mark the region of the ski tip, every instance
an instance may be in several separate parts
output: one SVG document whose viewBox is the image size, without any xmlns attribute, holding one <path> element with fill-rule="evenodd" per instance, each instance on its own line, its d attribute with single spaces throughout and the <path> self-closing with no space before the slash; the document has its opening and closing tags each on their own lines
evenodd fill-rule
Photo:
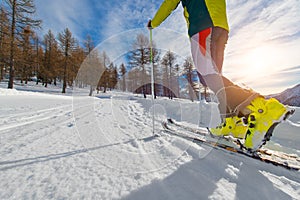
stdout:
<svg viewBox="0 0 300 200">
<path fill-rule="evenodd" d="M 174 123 L 173 119 L 169 118 L 166 120 L 170 123 Z"/>
<path fill-rule="evenodd" d="M 168 129 L 167 122 L 162 122 L 162 124 L 163 128 Z"/>
<path fill-rule="evenodd" d="M 212 138 L 216 138 L 217 136 L 214 135 L 211 131 L 209 127 L 206 127 L 207 130 L 209 134 Z"/>
<path fill-rule="evenodd" d="M 295 113 L 295 109 L 290 109 L 285 115 L 283 119 L 284 121 L 288 119 L 289 117 Z"/>
</svg>

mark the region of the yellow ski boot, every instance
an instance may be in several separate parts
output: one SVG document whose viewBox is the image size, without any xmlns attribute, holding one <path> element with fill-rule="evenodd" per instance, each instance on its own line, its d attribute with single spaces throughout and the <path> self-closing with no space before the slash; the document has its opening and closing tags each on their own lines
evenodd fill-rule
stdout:
<svg viewBox="0 0 300 200">
<path fill-rule="evenodd" d="M 226 136 L 231 135 L 236 138 L 245 138 L 246 133 L 248 128 L 246 124 L 244 122 L 244 118 L 240 118 L 236 116 L 232 117 L 225 118 L 225 120 L 222 124 L 215 128 L 210 128 L 210 132 L 215 136 Z"/>
<path fill-rule="evenodd" d="M 267 100 L 262 97 L 257 97 L 259 98 L 254 99 L 251 103 L 247 108 L 251 111 L 251 113 L 248 118 L 248 130 L 245 139 L 244 145 L 247 149 L 251 151 L 255 151 L 258 149 L 268 141 L 269 141 L 273 131 L 276 126 L 277 125 L 284 120 L 290 115 L 294 113 L 294 110 L 282 104 L 277 100 L 273 98 Z"/>
</svg>

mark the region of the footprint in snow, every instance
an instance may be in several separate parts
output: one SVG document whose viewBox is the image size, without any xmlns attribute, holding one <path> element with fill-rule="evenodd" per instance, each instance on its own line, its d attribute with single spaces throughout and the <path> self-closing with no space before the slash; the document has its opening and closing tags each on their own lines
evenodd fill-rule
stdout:
<svg viewBox="0 0 300 200">
<path fill-rule="evenodd" d="M 238 179 L 239 169 L 231 165 L 227 165 L 229 166 L 225 169 L 225 171 L 231 178 Z"/>
</svg>

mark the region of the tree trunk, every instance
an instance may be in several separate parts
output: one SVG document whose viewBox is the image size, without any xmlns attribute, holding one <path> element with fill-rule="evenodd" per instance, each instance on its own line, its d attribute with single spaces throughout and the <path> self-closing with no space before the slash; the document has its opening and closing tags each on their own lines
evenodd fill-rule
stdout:
<svg viewBox="0 0 300 200">
<path fill-rule="evenodd" d="M 62 93 L 66 93 L 67 81 L 67 55 L 66 53 L 66 58 L 64 59 L 66 59 L 64 67 L 63 80 L 63 84 Z"/>
<path fill-rule="evenodd" d="M 4 66 L 0 65 L 0 81 L 2 81 L 3 77 L 3 67 Z"/>
<path fill-rule="evenodd" d="M 13 89 L 14 73 L 14 47 L 15 31 L 16 21 L 15 17 L 16 7 L 16 0 L 13 0 L 12 9 L 12 18 L 11 33 L 10 54 L 10 63 L 9 76 L 8 89 Z"/>
<path fill-rule="evenodd" d="M 91 84 L 90 89 L 89 96 L 92 96 L 93 92 L 93 86 Z"/>
</svg>

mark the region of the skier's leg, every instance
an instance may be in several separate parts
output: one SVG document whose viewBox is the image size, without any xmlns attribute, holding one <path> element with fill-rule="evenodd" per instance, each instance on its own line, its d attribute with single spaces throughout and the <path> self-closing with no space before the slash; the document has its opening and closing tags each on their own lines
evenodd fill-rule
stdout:
<svg viewBox="0 0 300 200">
<path fill-rule="evenodd" d="M 227 41 L 228 36 L 228 32 L 225 30 L 214 26 L 214 32 L 213 28 L 209 28 L 194 35 L 191 39 L 191 47 L 193 59 L 196 69 L 200 73 L 202 78 L 201 81 L 213 91 L 218 99 L 221 118 L 224 119 L 225 117 L 238 115 L 254 98 L 258 96 L 257 93 L 240 87 L 234 84 L 228 79 L 223 76 L 219 72 L 222 68 L 223 58 L 225 45 Z"/>
<path fill-rule="evenodd" d="M 245 136 L 245 147 L 249 149 L 256 150 L 270 138 L 276 124 L 278 124 L 294 111 L 286 106 L 283 105 L 274 99 L 266 100 L 259 94 L 253 91 L 242 88 L 234 84 L 228 79 L 223 76 L 219 73 L 222 69 L 223 58 L 225 45 L 227 41 L 226 32 L 224 32 L 219 29 L 211 29 L 211 28 L 194 35 L 191 39 L 192 53 L 194 62 L 197 70 L 202 76 L 204 82 L 215 94 L 219 102 L 219 108 L 223 122 L 219 128 L 210 130 L 217 135 L 226 135 L 230 134 L 237 137 L 243 137 L 243 133 Z M 240 118 L 235 117 L 249 116 L 247 128 L 242 124 Z"/>
<path fill-rule="evenodd" d="M 235 116 L 240 112 L 240 110 L 247 106 L 257 95 L 257 94 L 236 86 L 229 80 L 221 75 L 222 66 L 225 46 L 228 38 L 228 33 L 225 29 L 218 28 L 210 28 L 200 32 L 191 38 L 191 46 L 193 58 L 197 70 L 201 75 L 201 82 L 210 88 L 215 94 L 219 103 L 219 109 L 221 116 L 223 122 L 219 128 L 213 129 L 211 130 L 213 134 L 220 135 L 226 135 L 230 134 L 236 137 L 242 138 L 246 135 L 247 128 L 242 122 L 243 120 Z M 234 116 L 236 118 L 229 118 Z"/>
<path fill-rule="evenodd" d="M 227 44 L 228 36 L 228 31 L 222 28 L 218 27 L 214 27 L 212 28 L 211 45 L 211 56 L 213 61 L 217 68 L 219 73 L 222 73 L 222 69 L 224 57 L 225 45 Z"/>
<path fill-rule="evenodd" d="M 224 87 L 223 82 L 221 76 L 220 76 L 217 68 L 213 62 L 211 55 L 211 44 L 212 28 L 208 28 L 196 34 L 191 37 L 191 50 L 193 58 L 194 63 L 197 70 L 200 75 L 199 77 L 202 84 L 210 88 L 215 87 L 219 89 Z M 226 102 L 221 102 L 219 106 L 220 113 L 226 113 Z M 205 77 L 210 74 L 214 74 L 217 80 L 212 84 Z M 218 98 L 219 102 L 223 101 L 227 101 L 225 97 L 220 94 Z M 208 83 L 205 82 L 208 81 Z"/>
<path fill-rule="evenodd" d="M 246 106 L 248 106 L 252 100 L 261 95 L 253 91 L 245 89 L 240 87 L 236 85 L 231 81 L 225 77 L 221 75 L 214 74 L 210 74 L 203 77 L 208 86 L 209 85 L 210 89 L 214 92 L 218 99 L 220 103 L 226 103 L 226 112 L 222 113 L 221 112 L 222 117 L 239 116 L 246 116 L 250 113 L 249 110 L 245 110 Z M 225 86 L 221 88 L 220 89 L 219 85 L 223 84 Z M 221 81 L 223 83 L 218 83 Z"/>
</svg>

